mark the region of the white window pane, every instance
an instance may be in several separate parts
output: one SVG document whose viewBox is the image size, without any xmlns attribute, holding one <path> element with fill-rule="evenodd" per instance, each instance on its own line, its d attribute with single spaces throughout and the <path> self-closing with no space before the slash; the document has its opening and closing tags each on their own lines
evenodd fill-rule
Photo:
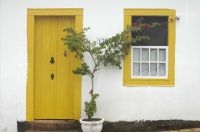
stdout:
<svg viewBox="0 0 200 132">
<path fill-rule="evenodd" d="M 136 61 L 140 61 L 140 49 L 138 48 L 133 48 L 133 60 Z"/>
<path fill-rule="evenodd" d="M 157 61 L 157 49 L 150 49 L 150 60 L 153 61 Z"/>
<path fill-rule="evenodd" d="M 164 63 L 159 63 L 159 76 L 165 76 L 166 74 L 166 64 Z"/>
<path fill-rule="evenodd" d="M 139 76 L 140 74 L 140 63 L 133 63 L 133 76 Z"/>
<path fill-rule="evenodd" d="M 147 48 L 142 48 L 142 61 L 149 61 L 149 49 Z"/>
<path fill-rule="evenodd" d="M 150 66 L 150 76 L 157 76 L 157 63 L 151 63 Z"/>
<path fill-rule="evenodd" d="M 142 63 L 141 70 L 141 75 L 144 76 L 148 76 L 149 74 L 149 64 L 147 63 Z"/>
<path fill-rule="evenodd" d="M 159 49 L 159 61 L 166 61 L 166 49 Z"/>
</svg>

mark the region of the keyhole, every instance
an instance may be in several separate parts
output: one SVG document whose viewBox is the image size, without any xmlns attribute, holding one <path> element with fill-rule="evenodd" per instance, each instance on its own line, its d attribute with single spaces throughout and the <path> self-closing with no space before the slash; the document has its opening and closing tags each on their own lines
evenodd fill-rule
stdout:
<svg viewBox="0 0 200 132">
<path fill-rule="evenodd" d="M 52 64 L 56 63 L 55 62 L 54 57 L 51 57 L 50 62 Z"/>
<path fill-rule="evenodd" d="M 54 77 L 54 74 L 52 72 L 51 74 L 51 78 L 53 81 Z"/>
</svg>

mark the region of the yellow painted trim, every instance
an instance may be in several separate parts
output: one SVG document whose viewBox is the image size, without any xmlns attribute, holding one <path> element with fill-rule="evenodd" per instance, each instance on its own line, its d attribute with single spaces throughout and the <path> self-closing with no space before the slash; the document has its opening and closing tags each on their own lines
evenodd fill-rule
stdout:
<svg viewBox="0 0 200 132">
<path fill-rule="evenodd" d="M 133 16 L 136 15 L 140 16 L 141 15 L 146 16 L 150 15 L 149 16 L 155 15 L 156 17 L 156 15 L 161 16 L 161 15 L 163 16 L 167 16 L 174 15 L 175 11 L 176 10 L 168 9 L 124 9 L 124 15 L 129 15 Z"/>
<path fill-rule="evenodd" d="M 35 26 L 34 24 L 36 15 L 37 16 L 75 16 L 76 21 L 75 22 L 75 29 L 79 31 L 81 31 L 83 23 L 83 9 L 81 8 L 74 8 L 68 9 L 70 8 L 66 9 L 28 9 L 27 12 L 27 31 L 28 55 L 28 76 L 27 81 L 26 100 L 26 120 L 29 121 L 35 120 L 34 119 L 34 73 L 34 30 Z M 73 87 L 74 89 L 75 87 L 74 95 L 75 93 L 75 103 L 73 104 L 77 104 L 74 107 L 74 119 L 79 119 L 81 115 L 81 89 L 82 77 L 80 76 L 79 78 L 75 77 L 72 77 Z M 72 64 L 74 65 L 78 64 L 81 62 L 77 60 Z"/>
<path fill-rule="evenodd" d="M 127 26 L 127 25 L 131 25 L 131 17 L 134 16 L 168 16 L 169 25 L 168 26 L 168 49 L 169 51 L 168 56 L 168 78 L 166 79 L 132 79 L 131 76 L 131 55 L 129 50 L 129 54 L 126 57 L 123 64 L 123 85 L 128 87 L 131 86 L 174 86 L 175 84 L 175 34 L 176 22 L 170 22 L 170 20 L 175 18 L 176 14 L 176 12 L 175 10 L 167 9 L 124 9 L 124 28 L 128 27 Z"/>
<path fill-rule="evenodd" d="M 34 16 L 28 16 L 27 19 L 27 27 L 28 32 L 27 36 L 28 46 L 28 75 L 27 82 L 26 99 L 26 115 L 27 121 L 29 121 L 33 120 L 34 114 L 33 116 L 34 111 L 33 113 L 34 108 L 33 103 L 34 105 L 33 98 L 34 95 L 33 94 L 34 89 L 33 91 L 34 84 L 33 80 L 34 72 L 33 67 L 34 69 L 34 51 L 33 53 L 34 49 Z"/>
<path fill-rule="evenodd" d="M 61 16 L 65 16 L 69 15 L 74 16 L 80 15 L 83 16 L 83 9 L 81 8 L 49 8 L 51 9 L 47 8 L 43 8 L 45 9 L 28 9 L 28 15 L 35 15 L 33 16 L 40 15 L 48 15 L 46 16 L 50 15 Z"/>
</svg>

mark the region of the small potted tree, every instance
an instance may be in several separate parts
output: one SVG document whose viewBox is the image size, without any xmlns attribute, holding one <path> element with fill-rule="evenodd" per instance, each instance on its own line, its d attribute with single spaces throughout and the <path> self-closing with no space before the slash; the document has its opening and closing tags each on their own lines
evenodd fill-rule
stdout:
<svg viewBox="0 0 200 132">
<path fill-rule="evenodd" d="M 142 17 L 139 21 L 132 26 L 127 27 L 127 29 L 122 32 L 115 35 L 97 44 L 95 41 L 91 42 L 86 36 L 86 31 L 90 30 L 88 29 L 90 28 L 84 28 L 82 32 L 78 32 L 74 30 L 71 28 L 63 29 L 67 33 L 66 37 L 62 38 L 65 44 L 71 52 L 74 52 L 77 58 L 82 60 L 82 64 L 80 66 L 73 70 L 73 73 L 79 75 L 84 76 L 88 76 L 91 80 L 91 89 L 89 90 L 89 94 L 91 98 L 90 100 L 85 102 L 85 107 L 84 111 L 85 111 L 88 118 L 86 119 L 80 119 L 80 121 L 83 132 L 101 132 L 104 119 L 102 118 L 93 118 L 93 117 L 97 110 L 96 100 L 99 96 L 99 94 L 94 92 L 94 85 L 95 73 L 101 69 L 101 66 L 105 66 L 110 65 L 117 67 L 121 70 L 121 62 L 126 55 L 128 54 L 131 44 L 136 42 L 151 39 L 149 38 L 151 37 L 142 35 L 134 37 L 134 39 L 132 39 L 131 34 L 131 32 L 141 32 L 156 26 L 159 23 L 145 24 L 141 22 Z M 93 65 L 87 63 L 86 59 L 90 58 L 86 58 L 86 53 L 88 57 L 89 54 L 91 60 L 92 60 Z"/>
</svg>

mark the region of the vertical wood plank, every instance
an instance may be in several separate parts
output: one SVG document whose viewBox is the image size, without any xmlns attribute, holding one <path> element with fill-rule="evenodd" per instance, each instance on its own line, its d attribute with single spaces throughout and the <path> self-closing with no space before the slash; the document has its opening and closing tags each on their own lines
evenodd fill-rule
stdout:
<svg viewBox="0 0 200 132">
<path fill-rule="evenodd" d="M 80 119 L 81 111 L 81 94 L 82 82 L 82 78 L 81 76 L 73 75 L 72 76 L 73 81 L 74 93 L 74 119 Z M 75 29 L 78 31 L 82 31 L 83 16 L 76 16 L 75 19 Z M 73 56 L 73 61 L 74 59 L 72 66 L 73 67 L 75 68 L 76 67 L 81 65 L 81 61 L 77 59 L 74 58 L 74 54 Z"/>
<path fill-rule="evenodd" d="M 71 27 L 71 20 L 72 18 L 72 23 L 74 23 L 74 17 L 64 16 L 60 16 L 58 17 L 58 21 L 57 46 L 57 68 L 56 70 L 58 78 L 57 81 L 55 103 L 56 110 L 55 115 L 56 118 L 61 118 L 68 117 L 69 119 L 73 119 L 73 114 L 72 116 L 73 110 L 73 89 L 70 85 L 70 74 L 68 73 L 72 72 L 70 70 L 70 53 L 68 49 L 65 46 L 61 38 L 65 36 L 66 34 L 63 30 L 64 28 L 68 28 Z M 66 49 L 67 54 L 68 55 L 64 56 L 64 52 Z"/>
</svg>

